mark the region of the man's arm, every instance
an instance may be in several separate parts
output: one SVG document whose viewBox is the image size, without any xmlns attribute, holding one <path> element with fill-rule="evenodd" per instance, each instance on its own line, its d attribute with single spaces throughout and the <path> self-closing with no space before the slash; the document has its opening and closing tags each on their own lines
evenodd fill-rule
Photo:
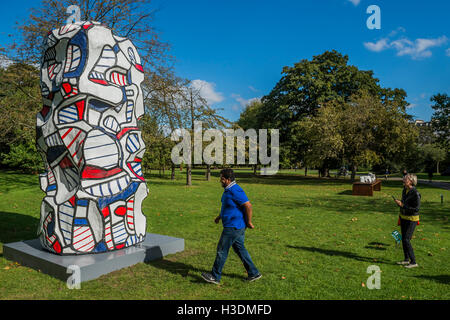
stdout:
<svg viewBox="0 0 450 320">
<path fill-rule="evenodd" d="M 248 201 L 241 205 L 244 207 L 245 213 L 245 217 L 246 223 L 248 228 L 253 229 L 254 227 L 251 220 L 252 220 L 252 206 L 250 202 L 251 201 Z"/>
</svg>

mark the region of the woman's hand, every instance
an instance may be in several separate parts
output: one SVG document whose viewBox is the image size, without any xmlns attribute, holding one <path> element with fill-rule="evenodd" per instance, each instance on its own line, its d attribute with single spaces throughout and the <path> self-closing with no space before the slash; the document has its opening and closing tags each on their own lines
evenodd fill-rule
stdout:
<svg viewBox="0 0 450 320">
<path fill-rule="evenodd" d="M 396 202 L 398 206 L 403 207 L 403 204 L 400 200 L 396 199 L 395 202 Z"/>
</svg>

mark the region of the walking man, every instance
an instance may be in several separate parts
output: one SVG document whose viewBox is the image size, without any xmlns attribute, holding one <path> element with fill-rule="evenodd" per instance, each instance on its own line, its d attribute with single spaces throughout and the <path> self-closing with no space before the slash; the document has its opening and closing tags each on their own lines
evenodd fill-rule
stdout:
<svg viewBox="0 0 450 320">
<path fill-rule="evenodd" d="M 202 276 L 205 281 L 216 284 L 220 284 L 222 270 L 226 261 L 230 247 L 232 247 L 241 260 L 248 274 L 247 281 L 253 281 L 262 277 L 252 260 L 247 250 L 244 245 L 245 235 L 245 231 L 247 227 L 253 230 L 252 217 L 252 206 L 244 191 L 235 181 L 234 173 L 232 169 L 223 169 L 220 174 L 220 181 L 224 190 L 221 200 L 222 204 L 220 215 L 215 218 L 216 225 L 222 219 L 223 230 L 218 244 L 216 258 L 211 273 L 202 273 Z"/>
</svg>

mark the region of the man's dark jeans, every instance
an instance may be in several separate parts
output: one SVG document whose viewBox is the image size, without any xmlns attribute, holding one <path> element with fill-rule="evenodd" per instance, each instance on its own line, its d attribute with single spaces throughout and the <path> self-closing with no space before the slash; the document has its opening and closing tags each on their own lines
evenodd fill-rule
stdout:
<svg viewBox="0 0 450 320">
<path fill-rule="evenodd" d="M 401 224 L 402 242 L 403 250 L 405 258 L 405 261 L 410 261 L 411 264 L 416 264 L 414 252 L 412 246 L 410 242 L 411 239 L 417 223 L 416 221 L 412 221 L 403 219 L 401 219 Z"/>
<path fill-rule="evenodd" d="M 223 268 L 227 258 L 230 247 L 232 246 L 234 250 L 239 257 L 243 263 L 249 277 L 257 276 L 260 273 L 254 264 L 247 250 L 244 245 L 245 236 L 245 232 L 246 228 L 239 229 L 233 228 L 225 227 L 221 235 L 217 248 L 217 253 L 215 261 L 212 270 L 212 274 L 218 282 L 220 281 Z"/>
</svg>

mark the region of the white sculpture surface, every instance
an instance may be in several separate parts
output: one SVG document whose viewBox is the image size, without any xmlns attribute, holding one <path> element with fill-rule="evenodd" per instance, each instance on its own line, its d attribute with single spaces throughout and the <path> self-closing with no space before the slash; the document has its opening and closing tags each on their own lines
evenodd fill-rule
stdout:
<svg viewBox="0 0 450 320">
<path fill-rule="evenodd" d="M 144 114 L 142 86 L 144 75 L 140 57 L 133 43 L 128 39 L 115 36 L 110 29 L 96 22 L 82 22 L 66 25 L 49 33 L 45 41 L 41 65 L 41 87 L 43 99 L 43 108 L 37 115 L 37 146 L 44 160 L 46 172 L 40 175 L 41 189 L 47 194 L 42 202 L 39 231 L 41 243 L 46 249 L 57 254 L 80 254 L 104 252 L 120 249 L 143 241 L 146 233 L 146 218 L 142 212 L 142 202 L 148 193 L 141 166 L 145 148 L 138 125 L 138 119 Z"/>
</svg>

